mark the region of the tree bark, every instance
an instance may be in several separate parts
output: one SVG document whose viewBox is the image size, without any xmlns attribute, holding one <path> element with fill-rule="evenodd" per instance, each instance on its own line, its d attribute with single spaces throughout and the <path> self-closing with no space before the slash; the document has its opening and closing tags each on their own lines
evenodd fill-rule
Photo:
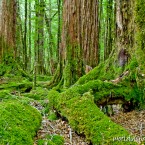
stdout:
<svg viewBox="0 0 145 145">
<path fill-rule="evenodd" d="M 98 1 L 95 0 L 91 1 L 80 0 L 76 1 L 64 1 L 63 4 L 63 22 L 61 39 L 61 43 L 59 46 L 59 67 L 57 68 L 63 69 L 56 72 L 60 75 L 59 77 L 55 74 L 53 79 L 50 83 L 49 85 L 55 83 L 53 82 L 58 82 L 63 79 L 63 88 L 68 87 L 75 83 L 78 79 L 80 77 L 84 74 L 85 65 L 89 65 L 93 67 L 95 67 L 98 63 L 99 59 L 98 42 L 98 16 L 97 18 L 98 10 Z M 55 79 L 57 78 L 61 79 L 59 80 Z M 59 73 L 62 72 L 64 73 Z"/>
<path fill-rule="evenodd" d="M 9 1 L 3 0 L 1 4 L 2 6 L 1 13 L 0 34 L 0 61 L 2 61 L 2 58 L 8 54 L 12 56 L 13 58 L 16 57 L 16 50 L 15 45 L 16 41 L 15 37 L 16 38 L 15 34 L 16 30 L 16 1 L 14 0 Z"/>
</svg>

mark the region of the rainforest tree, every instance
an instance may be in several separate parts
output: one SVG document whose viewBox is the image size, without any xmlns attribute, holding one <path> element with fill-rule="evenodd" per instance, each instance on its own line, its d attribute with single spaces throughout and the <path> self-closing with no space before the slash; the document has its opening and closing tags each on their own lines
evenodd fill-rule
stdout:
<svg viewBox="0 0 145 145">
<path fill-rule="evenodd" d="M 2 7 L 0 14 L 1 12 L 0 29 L 0 60 L 2 63 L 2 58 L 6 57 L 6 54 L 8 57 L 8 55 L 14 58 L 16 58 L 17 53 L 16 50 L 15 43 L 16 45 L 16 34 L 15 36 L 16 32 L 16 2 L 15 0 L 9 1 L 4 0 L 2 1 L 1 2 L 1 9 Z"/>
<path fill-rule="evenodd" d="M 98 65 L 99 59 L 99 44 L 98 40 L 99 36 L 98 25 L 98 1 L 88 1 L 80 0 L 78 1 L 64 1 L 63 4 L 63 22 L 61 38 L 61 42 L 59 46 L 59 61 L 58 68 L 52 80 L 49 84 L 50 86 L 54 86 L 59 83 L 60 86 L 61 84 L 64 88 L 70 86 L 76 82 L 84 73 L 85 66 L 88 65 L 94 67 Z"/>
</svg>

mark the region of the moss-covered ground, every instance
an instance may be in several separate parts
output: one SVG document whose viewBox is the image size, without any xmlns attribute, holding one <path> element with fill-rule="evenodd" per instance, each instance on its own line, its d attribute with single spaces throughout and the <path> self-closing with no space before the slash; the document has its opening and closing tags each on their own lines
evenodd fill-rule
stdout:
<svg viewBox="0 0 145 145">
<path fill-rule="evenodd" d="M 48 94 L 48 90 L 45 88 L 41 87 L 41 85 L 37 84 L 37 88 L 33 89 L 33 83 L 31 82 L 26 78 L 25 78 L 18 76 L 13 77 L 12 75 L 8 76 L 5 76 L 1 77 L 0 82 L 0 145 L 33 145 L 34 143 L 34 137 L 36 136 L 37 132 L 41 125 L 42 117 L 44 114 L 48 114 L 48 118 L 49 120 L 53 120 L 57 119 L 57 117 L 55 113 L 51 110 L 52 108 L 48 105 L 48 101 L 46 99 Z M 52 145 L 50 144 L 56 145 L 60 145 L 64 144 L 64 138 L 58 135 L 52 135 L 52 137 L 48 134 L 47 133 L 47 138 L 44 140 L 38 140 L 37 143 L 39 145 L 45 144 Z M 45 78 L 49 79 L 48 77 L 42 76 L 38 76 L 37 78 L 38 82 L 43 83 Z M 38 104 L 40 104 L 40 109 L 39 111 L 39 106 L 37 107 Z"/>
<path fill-rule="evenodd" d="M 127 71 L 129 72 L 127 76 L 123 76 L 118 84 L 109 80 L 112 80 L 119 77 L 123 74 L 122 69 L 111 65 L 107 60 L 105 64 L 101 64 L 95 68 L 86 75 L 82 76 L 74 85 L 69 88 L 58 87 L 61 83 L 56 87 L 51 90 L 45 88 L 46 85 L 44 81 L 50 80 L 50 78 L 46 76 L 37 76 L 37 85 L 35 89 L 33 89 L 33 82 L 31 81 L 31 77 L 23 72 L 15 76 L 11 74 L 15 67 L 9 71 L 6 69 L 5 75 L 1 78 L 0 83 L 0 116 L 1 114 L 0 123 L 0 134 L 1 140 L 0 144 L 4 145 L 7 144 L 16 144 L 21 145 L 26 144 L 31 145 L 34 141 L 34 137 L 40 125 L 42 115 L 47 114 L 49 119 L 52 120 L 57 118 L 56 114 L 51 110 L 56 109 L 58 114 L 67 120 L 71 126 L 78 134 L 83 135 L 94 145 L 103 144 L 121 145 L 126 144 L 130 145 L 130 142 L 125 140 L 121 141 L 116 140 L 116 138 L 124 137 L 126 138 L 130 136 L 129 132 L 127 132 L 124 128 L 113 122 L 104 113 L 100 111 L 99 105 L 106 105 L 111 104 L 112 100 L 117 100 L 123 104 L 131 103 L 134 105 L 143 103 L 144 97 L 142 89 L 143 87 L 142 83 L 140 83 L 140 77 L 143 77 L 141 72 L 138 71 L 138 64 L 135 58 L 131 63 L 125 67 L 124 72 Z M 64 144 L 63 139 L 59 136 L 54 136 L 54 139 L 49 140 L 49 133 L 46 140 L 38 140 L 38 144 L 45 144 L 47 140 L 47 145 L 54 144 Z M 30 105 L 30 103 L 35 101 L 39 102 L 43 107 L 40 113 Z M 136 144 L 135 142 L 131 142 L 131 144 Z M 25 77 L 21 77 L 23 73 Z M 48 99 L 48 102 L 43 101 Z M 114 104 L 119 102 L 113 102 Z"/>
<path fill-rule="evenodd" d="M 14 101 L 10 100 L 12 101 L 0 102 L 0 144 L 3 145 L 9 144 L 10 145 L 27 145 L 25 144 L 33 145 L 33 138 L 36 134 L 36 132 L 40 125 L 41 121 L 41 116 L 39 112 L 35 109 L 29 106 L 18 101 L 12 100 Z"/>
</svg>

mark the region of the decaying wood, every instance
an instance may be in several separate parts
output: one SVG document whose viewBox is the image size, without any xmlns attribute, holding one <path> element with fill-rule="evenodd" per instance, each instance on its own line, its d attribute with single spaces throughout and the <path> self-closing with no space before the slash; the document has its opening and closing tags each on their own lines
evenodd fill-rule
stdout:
<svg viewBox="0 0 145 145">
<path fill-rule="evenodd" d="M 112 83 L 117 84 L 123 79 L 123 77 L 128 75 L 129 73 L 129 71 L 126 71 L 122 73 L 119 77 L 114 80 L 111 80 Z"/>
</svg>

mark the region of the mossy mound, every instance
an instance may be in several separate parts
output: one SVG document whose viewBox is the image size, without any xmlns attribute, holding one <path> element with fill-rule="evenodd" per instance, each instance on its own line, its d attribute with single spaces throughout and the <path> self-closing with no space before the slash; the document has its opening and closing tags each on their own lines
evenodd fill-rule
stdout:
<svg viewBox="0 0 145 145">
<path fill-rule="evenodd" d="M 58 92 L 54 91 L 49 92 L 49 93 L 48 97 L 53 106 L 59 111 L 62 116 L 67 118 L 72 128 L 78 132 L 80 134 L 84 134 L 87 140 L 91 141 L 93 145 L 104 144 L 109 145 L 107 144 L 119 145 L 117 144 L 124 145 L 136 144 L 137 143 L 131 142 L 114 140 L 115 137 L 129 137 L 130 135 L 124 128 L 118 125 L 111 121 L 109 117 L 108 117 L 102 112 L 100 110 L 95 104 L 94 101 L 94 96 L 89 93 L 90 92 L 85 93 L 82 95 L 76 94 L 78 93 L 73 94 L 71 89 L 70 93 L 69 90 L 60 94 Z"/>
<path fill-rule="evenodd" d="M 38 87 L 34 90 L 31 90 L 30 93 L 26 93 L 22 95 L 24 96 L 35 99 L 36 100 L 41 100 L 45 99 L 48 93 L 48 90 L 44 88 L 40 87 Z"/>
<path fill-rule="evenodd" d="M 63 93 L 61 94 L 65 94 L 66 98 L 66 100 L 76 96 L 80 94 L 81 95 L 82 95 L 86 92 L 92 92 L 90 93 L 94 95 L 94 100 L 97 105 L 105 103 L 106 102 L 107 104 L 109 99 L 109 101 L 113 100 L 117 100 L 121 99 L 122 101 L 122 103 L 124 103 L 131 100 L 135 103 L 138 102 L 140 102 L 142 98 L 142 94 L 139 93 L 141 93 L 139 89 L 137 88 L 136 84 L 133 85 L 129 83 L 127 83 L 127 80 L 124 80 L 124 85 L 123 83 L 117 84 L 115 84 L 111 82 L 106 82 L 99 80 L 93 80 L 81 85 L 75 84 L 70 88 Z"/>
<path fill-rule="evenodd" d="M 18 78 L 16 77 L 13 79 L 7 79 L 5 82 L 1 83 L 0 88 L 0 90 L 10 90 L 8 91 L 13 92 L 18 91 L 23 93 L 24 92 L 29 92 L 32 88 L 32 84 L 33 86 L 32 82 L 31 82 L 27 80 L 23 80 L 19 79 L 19 76 Z"/>
<path fill-rule="evenodd" d="M 41 121 L 41 116 L 39 112 L 35 109 L 28 105 L 25 105 L 17 101 L 9 101 L 5 102 L 0 102 L 0 144 L 3 145 L 9 144 L 10 145 L 33 145 L 33 137 L 35 136 L 36 132 L 40 125 Z"/>
<path fill-rule="evenodd" d="M 48 134 L 47 139 L 43 140 L 38 140 L 38 145 L 45 145 L 43 144 L 48 145 L 64 145 L 64 138 L 62 136 L 58 135 L 49 135 Z"/>
<path fill-rule="evenodd" d="M 93 69 L 90 72 L 85 75 L 84 74 L 81 78 L 80 77 L 76 83 L 77 84 L 83 84 L 87 83 L 87 82 L 92 80 L 96 80 L 98 79 L 103 81 L 107 80 L 111 80 L 119 76 L 122 72 L 122 68 L 117 66 L 117 64 L 118 63 L 114 62 L 113 57 L 114 57 L 113 55 L 111 59 L 111 57 L 107 60 L 106 61 L 101 63 Z"/>
<path fill-rule="evenodd" d="M 3 101 L 9 99 L 13 99 L 17 97 L 11 95 L 9 90 L 0 90 L 0 101 Z"/>
<path fill-rule="evenodd" d="M 47 76 L 49 75 L 45 76 L 47 75 L 39 75 L 36 77 L 37 81 L 44 81 L 42 82 L 46 81 L 50 81 L 52 78 L 52 76 Z"/>
<path fill-rule="evenodd" d="M 21 69 L 19 65 L 11 58 L 10 57 L 11 60 L 9 60 L 9 57 L 7 58 L 6 58 L 4 62 L 0 64 L 0 76 L 2 76 L 12 78 L 16 76 L 20 76 L 29 80 L 30 81 L 32 81 L 32 76 L 31 76 Z M 9 61 L 7 62 L 8 59 Z"/>
</svg>

